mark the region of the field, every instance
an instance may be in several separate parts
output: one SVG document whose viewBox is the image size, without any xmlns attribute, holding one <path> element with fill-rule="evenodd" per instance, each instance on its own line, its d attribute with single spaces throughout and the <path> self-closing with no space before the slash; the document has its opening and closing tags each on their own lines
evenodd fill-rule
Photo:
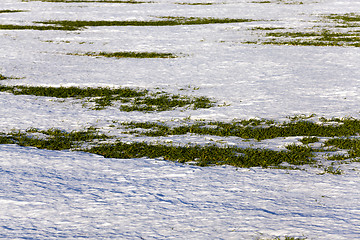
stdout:
<svg viewBox="0 0 360 240">
<path fill-rule="evenodd" d="M 119 239 L 298 239 L 357 239 L 360 235 L 360 213 L 358 205 L 360 198 L 360 79 L 360 1 L 346 0 L 275 0 L 263 1 L 241 0 L 182 1 L 164 0 L 155 1 L 67 0 L 3 0 L 0 4 L 0 53 L 2 57 L 0 68 L 0 161 L 1 182 L 0 239 L 56 239 L 60 238 Z"/>
</svg>

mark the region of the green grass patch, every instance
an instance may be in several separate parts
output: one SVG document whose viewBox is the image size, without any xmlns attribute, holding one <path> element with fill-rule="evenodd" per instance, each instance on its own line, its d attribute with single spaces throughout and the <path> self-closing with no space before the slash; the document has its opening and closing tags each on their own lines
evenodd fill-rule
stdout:
<svg viewBox="0 0 360 240">
<path fill-rule="evenodd" d="M 190 5 L 194 6 L 199 5 L 201 6 L 206 5 L 211 5 L 218 4 L 220 3 L 205 2 L 201 3 L 203 2 L 194 2 L 192 3 L 188 2 L 177 2 L 174 4 L 183 5 Z"/>
<path fill-rule="evenodd" d="M 323 15 L 324 18 L 337 21 L 337 22 L 346 23 L 360 22 L 360 15 L 355 13 L 350 13 L 346 14 L 337 14 Z"/>
<path fill-rule="evenodd" d="M 68 132 L 58 129 L 51 129 L 44 131 L 32 128 L 28 130 L 24 133 L 18 132 L 13 132 L 9 134 L 0 134 L 0 144 L 16 144 L 22 146 L 29 146 L 38 148 L 42 149 L 55 150 L 65 150 L 77 148 L 82 146 L 82 144 L 88 143 L 95 140 L 105 140 L 111 138 L 103 134 L 99 134 L 94 128 L 89 128 L 83 131 L 76 131 Z M 34 135 L 34 133 L 41 134 L 41 136 Z"/>
<path fill-rule="evenodd" d="M 349 13 L 347 14 L 337 14 L 321 15 L 322 17 L 322 21 L 325 22 L 330 22 L 335 24 L 335 26 L 334 27 L 338 29 L 350 29 L 350 30 L 346 32 L 352 33 L 350 32 L 358 32 L 360 25 L 360 15 L 355 13 Z M 353 29 L 354 29 L 354 31 L 350 31 Z"/>
<path fill-rule="evenodd" d="M 305 3 L 303 1 L 287 0 L 274 0 L 268 1 L 270 0 L 263 1 L 259 0 L 261 1 L 252 1 L 252 3 L 262 3 L 266 4 L 267 3 L 282 4 L 297 5 L 301 5 Z"/>
<path fill-rule="evenodd" d="M 319 141 L 319 138 L 317 137 L 305 137 L 300 140 L 298 140 L 304 144 L 307 144 L 314 143 Z"/>
<path fill-rule="evenodd" d="M 9 79 L 8 77 L 4 76 L 1 74 L 0 75 L 0 80 L 4 80 Z"/>
<path fill-rule="evenodd" d="M 301 120 L 307 120 L 312 118 L 316 116 L 316 114 L 312 114 L 308 115 L 304 114 L 296 114 L 292 116 L 288 116 L 285 118 L 287 118 L 292 122 L 298 121 Z M 321 119 L 325 119 L 323 121 L 327 120 L 324 118 Z M 340 121 L 342 121 L 341 119 Z"/>
<path fill-rule="evenodd" d="M 62 26 L 64 28 L 70 28 L 81 29 L 86 27 L 95 26 L 165 26 L 186 25 L 190 25 L 213 24 L 236 23 L 255 21 L 248 19 L 239 19 L 225 18 L 221 19 L 217 18 L 203 18 L 191 17 L 187 18 L 183 17 L 172 17 L 166 16 L 168 17 L 159 17 L 167 20 L 138 21 L 134 20 L 130 21 L 79 21 L 81 20 L 75 21 L 71 21 L 63 20 L 65 21 L 52 20 L 48 21 L 36 22 L 37 23 L 52 25 Z"/>
<path fill-rule="evenodd" d="M 356 47 L 360 46 L 360 34 L 356 33 L 351 33 L 331 32 L 327 30 L 322 31 L 304 32 L 269 32 L 264 35 L 267 37 L 273 37 L 273 40 L 269 41 L 265 41 L 264 44 L 271 44 L 274 42 L 281 44 L 292 45 L 307 45 L 312 46 L 310 45 L 319 46 L 356 46 Z M 285 40 L 290 39 L 292 40 Z"/>
<path fill-rule="evenodd" d="M 277 237 L 273 239 L 267 239 L 270 240 L 305 240 L 308 238 L 304 237 L 294 237 L 286 236 L 284 237 Z M 262 240 L 267 240 L 265 239 L 259 239 Z"/>
<path fill-rule="evenodd" d="M 8 77 L 9 76 L 5 76 L 1 74 L 0 74 L 0 82 L 2 80 L 17 79 L 22 79 L 17 77 L 12 76 Z"/>
<path fill-rule="evenodd" d="M 114 144 L 106 144 L 85 150 L 88 152 L 101 155 L 108 158 L 140 158 L 144 157 L 153 158 L 162 158 L 166 160 L 175 161 L 182 163 L 190 162 L 200 166 L 221 165 L 229 165 L 239 167 L 264 167 L 277 166 L 284 162 L 295 165 L 300 165 L 309 164 L 315 162 L 311 159 L 312 154 L 302 149 L 290 149 L 287 151 L 275 151 L 263 149 L 241 148 L 232 147 L 204 146 L 176 146 L 154 145 L 143 143 L 130 143 L 132 144 L 118 142 Z"/>
<path fill-rule="evenodd" d="M 63 98 L 69 98 L 71 97 L 76 98 L 99 97 L 103 97 L 115 95 L 121 97 L 128 98 L 133 97 L 144 96 L 147 91 L 145 90 L 140 90 L 128 88 L 120 88 L 116 89 L 104 88 L 93 88 L 87 87 L 89 88 L 69 87 L 55 87 L 33 86 L 8 86 L 0 85 L 0 91 L 5 91 L 10 92 L 16 95 L 29 95 L 50 97 Z"/>
<path fill-rule="evenodd" d="M 173 95 L 165 93 L 158 93 L 160 94 L 155 93 L 155 95 L 148 96 L 135 98 L 133 102 L 129 105 L 124 105 L 119 108 L 123 111 L 142 111 L 146 112 L 157 111 L 163 111 L 172 110 L 178 107 L 184 107 L 191 106 L 195 110 L 201 108 L 209 108 L 214 106 L 214 102 L 209 99 L 210 98 L 204 97 L 190 97 L 178 95 Z"/>
<path fill-rule="evenodd" d="M 274 30 L 285 29 L 284 27 L 254 27 L 250 29 L 253 30 L 257 30 L 270 31 Z"/>
<path fill-rule="evenodd" d="M 229 123 L 200 121 L 181 123 L 171 127 L 162 122 L 134 122 L 122 123 L 124 129 L 124 133 L 153 137 L 192 134 L 203 136 L 239 137 L 246 141 L 249 139 L 260 141 L 267 139 L 304 136 L 300 141 L 303 145 L 292 144 L 284 147 L 290 151 L 297 154 L 291 159 L 306 159 L 304 158 L 312 159 L 315 152 L 325 160 L 343 162 L 348 159 L 353 159 L 350 161 L 356 161 L 360 156 L 360 139 L 358 138 L 360 131 L 360 120 L 348 118 L 342 119 L 322 119 L 322 122 L 317 123 L 300 119 L 282 123 L 277 123 L 273 121 L 267 120 L 252 119 L 239 121 L 234 121 Z M 309 147 L 308 144 L 312 143 L 319 142 L 319 137 L 325 137 L 330 138 L 322 144 L 315 148 Z M 338 154 L 336 148 L 348 150 L 346 154 Z M 330 173 L 325 170 L 325 173 Z M 293 118 L 298 119 L 298 117 Z"/>
<path fill-rule="evenodd" d="M 359 158 L 360 156 L 360 139 L 339 138 L 338 138 L 332 138 L 334 139 L 330 139 L 325 142 L 325 146 L 332 146 L 340 149 L 344 149 L 349 150 L 348 153 L 348 155 L 342 155 L 343 158 Z M 339 157 L 341 156 L 336 156 Z"/>
<path fill-rule="evenodd" d="M 86 103 L 83 105 L 93 104 L 92 109 L 97 110 L 103 109 L 109 106 L 113 106 L 116 102 L 120 104 L 119 110 L 124 111 L 141 111 L 145 112 L 158 111 L 166 111 L 184 107 L 194 109 L 214 107 L 214 102 L 206 97 L 194 97 L 170 94 L 163 92 L 151 92 L 147 90 L 127 88 L 100 88 L 59 87 L 29 86 L 10 86 L 0 85 L 0 91 L 5 92 L 9 92 L 16 95 L 29 95 L 46 97 L 65 98 L 85 99 Z"/>
<path fill-rule="evenodd" d="M 139 123 L 133 122 L 127 123 L 123 123 L 126 128 L 131 129 L 137 129 L 130 132 L 147 136 L 158 136 L 181 135 L 189 133 L 204 135 L 209 135 L 225 137 L 234 136 L 246 139 L 254 139 L 258 140 L 271 139 L 281 137 L 305 136 L 309 137 L 302 140 L 305 142 L 311 142 L 319 139 L 310 136 L 326 137 L 347 136 L 357 136 L 360 132 L 360 120 L 354 119 L 344 119 L 338 124 L 317 123 L 310 121 L 306 121 L 304 120 L 280 123 L 275 124 L 273 121 L 261 120 L 252 120 L 234 121 L 229 123 L 223 122 L 207 122 L 199 121 L 192 124 L 186 124 L 181 126 L 171 127 L 159 122 L 151 122 Z"/>
<path fill-rule="evenodd" d="M 70 26 L 47 26 L 29 25 L 21 25 L 1 24 L 0 26 L 0 30 L 37 30 L 42 31 L 53 30 L 68 31 L 72 31 L 79 30 L 79 28 Z"/>
<path fill-rule="evenodd" d="M 108 158 L 123 158 L 132 159 L 145 157 L 194 164 L 201 166 L 224 165 L 229 165 L 237 167 L 270 167 L 294 169 L 302 165 L 319 166 L 324 167 L 324 173 L 341 174 L 340 168 L 332 168 L 334 164 L 346 163 L 345 160 L 358 161 L 360 153 L 359 124 L 359 120 L 351 119 L 342 119 L 337 122 L 328 119 L 317 125 L 318 133 L 325 133 L 330 136 L 352 134 L 352 136 L 333 137 L 324 142 L 322 147 L 316 149 L 307 145 L 292 144 L 285 146 L 285 150 L 274 151 L 269 149 L 250 147 L 244 148 L 225 145 L 220 146 L 213 144 L 203 145 L 187 144 L 182 146 L 157 143 L 153 144 L 142 142 L 125 143 L 118 139 L 100 133 L 94 128 L 88 128 L 83 131 L 76 131 L 68 132 L 58 129 L 40 130 L 33 128 L 29 129 L 24 132 L 18 132 L 14 131 L 8 134 L 0 133 L 0 144 L 15 144 L 53 150 L 63 150 L 68 149 L 88 152 L 101 155 Z M 211 132 L 211 130 L 222 131 L 230 124 L 242 129 L 247 129 L 247 136 L 256 135 L 259 130 L 263 133 L 272 127 L 282 128 L 277 137 L 286 137 L 289 132 L 289 128 L 293 129 L 294 136 L 300 136 L 310 130 L 314 135 L 314 128 L 299 130 L 305 126 L 310 127 L 309 122 L 303 120 L 288 122 L 280 124 L 269 120 L 250 119 L 229 123 L 198 121 L 181 126 L 171 128 L 160 122 L 154 123 L 124 123 L 128 128 L 147 129 L 153 133 L 147 136 L 154 136 L 153 131 L 163 132 L 174 134 L 184 134 L 190 132 L 206 135 L 216 135 L 220 136 L 219 132 Z M 314 153 L 322 153 L 327 152 L 328 157 L 324 160 L 335 161 L 330 167 L 319 165 L 319 157 Z M 320 140 L 316 137 L 306 137 L 302 139 L 303 144 L 313 143 Z M 338 152 L 335 148 L 349 150 L 346 154 Z M 342 127 L 337 129 L 325 127 Z M 267 136 L 275 137 L 275 135 L 268 134 Z M 251 135 L 251 131 L 256 132 Z M 346 131 L 343 129 L 351 129 Z M 328 131 L 336 131 L 331 133 Z"/>
<path fill-rule="evenodd" d="M 57 129 L 52 129 L 45 131 L 41 131 L 37 129 L 29 129 L 25 133 L 17 132 L 13 132 L 9 134 L 0 134 L 0 144 L 17 144 L 21 146 L 30 146 L 42 149 L 57 150 L 75 150 L 88 152 L 101 155 L 108 158 L 126 158 L 126 159 L 147 157 L 148 158 L 162 158 L 165 160 L 174 161 L 182 163 L 192 163 L 200 166 L 221 165 L 229 165 L 239 167 L 275 167 L 280 165 L 285 162 L 294 165 L 301 165 L 314 163 L 313 156 L 309 148 L 291 146 L 285 151 L 277 151 L 262 149 L 243 148 L 231 147 L 219 147 L 214 145 L 202 146 L 197 145 L 179 146 L 155 145 L 137 142 L 133 143 L 124 143 L 120 142 L 112 143 L 101 143 L 101 141 L 105 141 L 111 137 L 99 133 L 94 129 L 90 128 L 84 131 L 79 131 L 67 132 Z M 94 146 L 89 145 L 92 141 Z M 93 140 L 97 140 L 96 144 Z"/>
<path fill-rule="evenodd" d="M 0 14 L 3 13 L 12 13 L 25 12 L 29 12 L 26 10 L 0 10 Z"/>
<path fill-rule="evenodd" d="M 177 56 L 171 53 L 167 53 L 149 52 L 97 52 L 99 53 L 93 52 L 86 52 L 88 53 L 80 54 L 82 53 L 78 53 L 72 54 L 74 53 L 70 53 L 67 55 L 71 55 L 90 56 L 97 56 L 113 58 L 176 58 Z"/>
<path fill-rule="evenodd" d="M 16 142 L 9 136 L 5 135 L 2 133 L 0 133 L 0 144 L 13 144 Z"/>
<path fill-rule="evenodd" d="M 336 168 L 333 166 L 329 166 L 324 168 L 324 172 L 323 174 L 327 173 L 335 175 L 340 175 L 344 172 L 339 168 L 341 167 Z"/>
<path fill-rule="evenodd" d="M 347 154 L 341 154 L 337 153 L 327 157 L 327 160 L 332 161 L 343 161 L 348 159 L 351 157 Z"/>
<path fill-rule="evenodd" d="M 251 30 L 258 32 L 260 37 L 258 40 L 245 42 L 243 43 L 258 44 L 289 45 L 310 46 L 343 46 L 360 47 L 360 32 L 358 31 L 360 18 L 360 15 L 352 13 L 350 14 L 339 14 L 319 15 L 319 21 L 327 24 L 323 26 L 313 26 L 312 29 L 301 30 L 295 29 L 296 30 L 291 29 L 277 30 L 273 28 L 254 27 Z"/>
<path fill-rule="evenodd" d="M 266 32 L 264 36 L 268 39 L 259 42 L 262 44 L 288 45 L 311 46 L 345 46 L 360 47 L 360 34 L 357 32 L 345 32 L 347 33 L 339 32 L 335 32 L 327 30 L 319 30 L 321 31 L 299 32 L 290 32 L 286 31 L 282 32 Z"/>
</svg>

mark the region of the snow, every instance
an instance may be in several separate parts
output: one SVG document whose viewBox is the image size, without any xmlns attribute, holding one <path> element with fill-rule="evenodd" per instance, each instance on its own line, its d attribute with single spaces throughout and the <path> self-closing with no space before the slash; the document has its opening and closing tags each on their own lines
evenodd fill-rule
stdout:
<svg viewBox="0 0 360 240">
<path fill-rule="evenodd" d="M 252 239 L 263 236 L 306 236 L 310 239 L 355 239 L 359 237 L 360 213 L 358 206 L 360 199 L 358 170 L 344 175 L 318 175 L 302 171 L 291 171 L 255 168 L 249 169 L 236 169 L 232 167 L 212 167 L 204 168 L 151 159 L 107 159 L 99 156 L 78 152 L 42 150 L 11 145 L 0 145 L 1 175 L 1 198 L 0 223 L 2 228 L 0 237 L 7 239 L 56 239 L 60 238 L 121 239 Z"/>
<path fill-rule="evenodd" d="M 318 47 L 250 45 L 240 43 L 254 37 L 249 29 L 255 26 L 282 26 L 304 28 L 315 25 L 316 14 L 360 12 L 360 1 L 348 0 L 304 0 L 302 5 L 275 4 L 256 4 L 251 1 L 215 1 L 223 4 L 192 6 L 175 4 L 169 0 L 144 4 L 66 3 L 23 2 L 16 0 L 1 0 L 0 9 L 22 9 L 30 12 L 0 14 L 0 24 L 30 24 L 34 21 L 57 19 L 62 20 L 147 20 L 162 16 L 178 16 L 248 18 L 262 21 L 231 24 L 151 27 L 94 27 L 74 32 L 52 31 L 0 31 L 0 52 L 1 60 L 0 75 L 18 77 L 0 82 L 11 85 L 139 87 L 149 89 L 160 88 L 167 92 L 210 97 L 229 106 L 187 111 L 178 110 L 154 113 L 122 112 L 112 107 L 99 111 L 83 108 L 81 102 L 68 100 L 60 102 L 55 99 L 30 96 L 17 96 L 0 92 L 0 132 L 8 132 L 13 129 L 24 130 L 33 127 L 41 129 L 60 128 L 69 131 L 95 126 L 116 136 L 117 130 L 108 126 L 111 122 L 160 120 L 167 122 L 187 118 L 225 121 L 257 117 L 281 121 L 296 114 L 315 114 L 319 117 L 360 117 L 359 101 L 360 49 L 352 47 Z M 13 145 L 0 145 L 0 239 L 56 239 L 60 238 L 119 239 L 252 239 L 291 236 L 312 239 L 360 239 L 359 178 L 359 163 L 352 163 L 342 167 L 345 171 L 343 175 L 319 174 L 322 170 L 310 169 L 304 171 L 251 168 L 242 170 L 227 166 L 202 168 L 154 159 L 106 159 L 100 156 L 80 152 L 43 150 Z M 154 51 L 175 53 L 182 57 L 172 59 L 118 59 L 65 55 L 71 53 L 90 51 Z M 186 136 L 158 138 L 185 144 L 189 142 L 202 144 L 224 139 L 212 136 Z M 297 141 L 297 137 L 262 141 L 258 146 L 281 150 L 288 143 Z M 243 146 L 249 144 L 235 138 L 225 138 L 227 144 Z"/>
</svg>

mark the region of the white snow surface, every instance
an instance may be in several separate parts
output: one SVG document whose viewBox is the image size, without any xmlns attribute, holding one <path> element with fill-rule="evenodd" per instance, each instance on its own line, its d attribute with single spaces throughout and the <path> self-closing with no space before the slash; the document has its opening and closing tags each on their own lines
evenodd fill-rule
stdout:
<svg viewBox="0 0 360 240">
<path fill-rule="evenodd" d="M 60 128 L 69 131 L 95 126 L 116 135 L 116 131 L 108 127 L 111 122 L 136 121 L 168 121 L 186 118 L 226 121 L 237 119 L 261 118 L 283 120 L 296 114 L 315 114 L 320 117 L 360 117 L 360 48 L 348 47 L 317 47 L 253 45 L 240 43 L 254 37 L 249 28 L 256 26 L 280 26 L 304 28 L 314 25 L 315 16 L 320 14 L 360 12 L 360 0 L 303 0 L 304 4 L 263 4 L 242 0 L 211 1 L 220 4 L 208 5 L 177 5 L 175 1 L 163 0 L 145 4 L 73 3 L 23 2 L 19 0 L 1 0 L 0 9 L 29 10 L 29 12 L 0 14 L 0 24 L 31 24 L 35 21 L 50 20 L 147 20 L 162 16 L 250 18 L 261 21 L 243 23 L 158 27 L 89 27 L 85 30 L 72 32 L 56 31 L 0 30 L 0 75 L 18 77 L 0 82 L 11 85 L 139 87 L 149 89 L 160 88 L 167 92 L 210 97 L 229 106 L 206 109 L 149 113 L 134 112 L 126 113 L 112 107 L 99 111 L 89 110 L 76 101 L 59 102 L 55 99 L 29 96 L 17 96 L 0 92 L 0 132 L 8 132 L 13 129 L 24 130 L 33 127 L 41 129 Z M 314 170 L 302 171 L 252 168 L 243 170 L 228 166 L 203 168 L 153 159 L 109 159 L 87 153 L 67 151 L 51 151 L 13 145 L 0 145 L 0 239 L 73 239 L 78 238 L 101 239 L 252 239 L 291 236 L 312 239 L 360 239 L 360 200 L 359 163 L 348 164 L 343 175 L 319 174 Z M 174 59 L 119 59 L 66 55 L 68 53 L 81 53 L 97 51 L 148 51 L 171 52 L 182 56 Z M 294 138 L 269 140 L 265 145 L 271 148 L 281 148 Z M 206 143 L 208 139 L 186 135 L 175 139 L 179 143 L 197 142 Z M 230 144 L 239 144 L 236 139 L 228 138 Z"/>
<path fill-rule="evenodd" d="M 267 236 L 306 236 L 310 239 L 357 239 L 360 235 L 360 211 L 358 205 L 360 198 L 358 170 L 346 175 L 317 175 L 303 171 L 290 171 L 254 168 L 250 169 L 236 169 L 232 167 L 208 167 L 204 168 L 151 159 L 108 159 L 95 155 L 76 152 L 42 150 L 11 145 L 0 145 L 1 175 L 1 208 L 0 212 L 1 238 L 38 239 L 76 238 L 109 239 L 250 239 Z"/>
</svg>

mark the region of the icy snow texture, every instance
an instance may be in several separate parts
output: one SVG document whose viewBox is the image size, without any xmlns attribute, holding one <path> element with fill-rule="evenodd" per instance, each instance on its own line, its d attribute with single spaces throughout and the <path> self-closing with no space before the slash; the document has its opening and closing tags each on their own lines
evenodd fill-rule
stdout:
<svg viewBox="0 0 360 240">
<path fill-rule="evenodd" d="M 263 21 L 246 23 L 163 27 L 90 27 L 79 32 L 47 31 L 0 31 L 1 75 L 24 78 L 5 80 L 1 84 L 18 84 L 60 86 L 126 86 L 153 89 L 157 87 L 169 92 L 212 97 L 220 103 L 225 102 L 231 106 L 199 110 L 173 111 L 157 113 L 125 113 L 111 107 L 101 111 L 88 110 L 75 101 L 58 102 L 53 99 L 29 96 L 17 96 L 0 92 L 0 132 L 33 127 L 44 129 L 55 127 L 67 130 L 78 130 L 88 126 L 104 127 L 112 121 L 131 121 L 168 120 L 189 117 L 224 121 L 257 117 L 281 120 L 295 114 L 315 114 L 326 117 L 360 117 L 359 101 L 360 49 L 351 47 L 313 47 L 245 45 L 240 43 L 254 37 L 249 29 L 255 26 L 280 26 L 305 28 L 313 25 L 317 14 L 360 12 L 360 1 L 304 0 L 302 5 L 256 4 L 251 1 L 217 1 L 228 3 L 205 6 L 175 5 L 172 0 L 148 4 L 61 3 L 23 2 L 16 0 L 1 0 L 0 9 L 23 9 L 31 12 L 0 14 L 0 24 L 30 24 L 34 21 L 55 19 L 62 20 L 148 20 L 160 16 L 178 16 L 248 18 L 260 20 L 280 20 L 275 22 Z M 212 167 L 202 168 L 149 159 L 108 159 L 84 153 L 47 151 L 10 145 L 0 145 L 0 214 L 0 239 L 46 239 L 69 238 L 114 239 L 247 239 L 281 236 L 305 236 L 311 239 L 360 239 L 359 180 L 359 164 L 348 165 L 345 175 L 317 175 L 311 171 L 291 171 L 263 169 L 237 169 L 230 167 Z M 151 51 L 170 52 L 184 56 L 176 59 L 115 59 L 65 55 L 72 53 L 89 51 Z M 188 143 L 188 135 L 176 140 Z M 272 145 L 278 144 L 285 140 L 275 139 Z"/>
<path fill-rule="evenodd" d="M 106 159 L 99 156 L 83 153 L 41 150 L 10 145 L 0 145 L 1 183 L 0 238 L 9 238 L 54 239 L 58 238 L 129 239 L 250 239 L 261 236 L 283 236 L 287 235 L 306 236 L 310 239 L 355 239 L 360 236 L 360 212 L 358 206 L 360 200 L 359 181 L 359 171 L 340 176 L 328 175 L 321 176 L 301 171 L 291 171 L 264 169 L 236 169 L 232 167 L 208 167 L 204 168 L 173 163 L 159 160 L 139 159 L 124 160 L 120 159 Z"/>
</svg>

